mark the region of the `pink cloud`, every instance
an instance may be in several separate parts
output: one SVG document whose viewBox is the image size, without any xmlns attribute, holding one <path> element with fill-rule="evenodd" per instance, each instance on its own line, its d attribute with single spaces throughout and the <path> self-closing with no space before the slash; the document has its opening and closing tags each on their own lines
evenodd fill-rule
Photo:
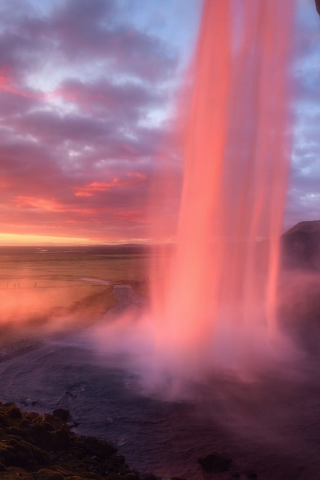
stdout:
<svg viewBox="0 0 320 480">
<path fill-rule="evenodd" d="M 99 192 L 107 192 L 111 191 L 115 189 L 128 189 L 136 186 L 141 184 L 145 182 L 147 178 L 146 174 L 138 172 L 129 172 L 125 175 L 130 178 L 121 180 L 117 177 L 108 182 L 93 182 L 80 188 L 75 192 L 75 196 L 82 196 L 87 197 L 96 195 Z"/>
</svg>

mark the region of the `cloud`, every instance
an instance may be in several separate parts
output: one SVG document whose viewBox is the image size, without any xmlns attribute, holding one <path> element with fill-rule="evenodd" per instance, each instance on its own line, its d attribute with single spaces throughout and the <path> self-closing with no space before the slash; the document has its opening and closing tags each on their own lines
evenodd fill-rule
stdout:
<svg viewBox="0 0 320 480">
<path fill-rule="evenodd" d="M 130 238 L 134 234 L 140 238 L 148 235 L 146 215 L 149 198 L 159 201 L 167 214 L 175 218 L 181 184 L 182 156 L 172 106 L 177 86 L 181 56 L 173 42 L 180 43 L 176 16 L 177 6 L 165 1 L 161 6 L 142 0 L 136 3 L 117 0 L 58 0 L 43 2 L 36 0 L 13 0 L 9 3 L 0 0 L 1 29 L 0 35 L 0 178 L 2 207 L 0 211 L 2 231 L 72 235 L 77 227 L 79 235 L 108 240 Z M 293 66 L 295 109 L 295 139 L 286 220 L 286 226 L 317 213 L 317 186 L 319 179 L 318 137 L 317 126 L 320 120 L 319 55 L 320 28 L 314 10 L 303 0 L 297 16 L 299 34 L 294 45 L 295 59 Z M 166 175 L 168 171 L 170 186 L 164 194 L 154 180 Z M 148 10 L 151 18 L 161 18 L 161 22 L 148 27 Z M 186 44 L 183 63 L 192 50 L 192 44 Z M 185 29 L 181 38 L 187 39 Z"/>
<path fill-rule="evenodd" d="M 177 53 L 164 40 L 140 29 L 123 15 L 120 2 L 111 0 L 60 0 L 40 6 L 36 0 L 30 2 L 15 0 L 9 6 L 0 1 L 2 21 L 0 33 L 0 48 L 3 53 L 0 60 L 0 175 L 2 207 L 1 216 L 3 231 L 65 235 L 84 234 L 87 229 L 93 237 L 108 240 L 125 236 L 126 226 L 130 224 L 129 237 L 134 229 L 138 236 L 145 235 L 144 218 L 153 160 L 159 153 L 160 143 L 165 141 L 167 130 L 159 121 L 149 122 L 154 112 L 164 110 L 171 101 L 169 84 L 178 64 Z"/>
</svg>

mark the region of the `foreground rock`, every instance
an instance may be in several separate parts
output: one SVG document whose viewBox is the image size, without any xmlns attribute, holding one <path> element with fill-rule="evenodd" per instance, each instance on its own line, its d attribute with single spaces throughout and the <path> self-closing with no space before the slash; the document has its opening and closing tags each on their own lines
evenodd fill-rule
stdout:
<svg viewBox="0 0 320 480">
<path fill-rule="evenodd" d="M 123 456 L 116 454 L 116 448 L 107 442 L 88 436 L 80 436 L 73 433 L 65 422 L 68 418 L 68 411 L 61 409 L 56 410 L 54 415 L 46 414 L 42 415 L 32 412 L 23 412 L 13 403 L 2 404 L 0 401 L 0 479 L 46 480 L 79 480 L 84 479 L 107 480 L 139 480 L 139 474 L 129 469 Z"/>
</svg>

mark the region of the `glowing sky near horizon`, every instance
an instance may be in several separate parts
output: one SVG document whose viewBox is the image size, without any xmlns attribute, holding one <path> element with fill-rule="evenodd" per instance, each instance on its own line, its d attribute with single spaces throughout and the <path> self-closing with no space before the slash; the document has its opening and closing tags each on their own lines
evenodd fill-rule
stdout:
<svg viewBox="0 0 320 480">
<path fill-rule="evenodd" d="M 149 240 L 148 199 L 157 160 L 166 169 L 169 165 L 173 169 L 177 187 L 172 199 L 172 211 L 177 207 L 182 162 L 176 147 L 173 117 L 179 84 L 194 48 L 202 2 L 198 0 L 60 0 L 0 0 L 0 185 L 1 191 L 0 222 L 0 244 L 21 243 L 70 243 L 128 242 Z M 301 0 L 297 18 L 297 33 L 294 47 L 293 84 L 294 106 L 293 125 L 294 143 L 291 178 L 285 222 L 286 228 L 299 221 L 319 218 L 320 155 L 318 127 L 320 118 L 320 23 L 312 0 Z"/>
</svg>

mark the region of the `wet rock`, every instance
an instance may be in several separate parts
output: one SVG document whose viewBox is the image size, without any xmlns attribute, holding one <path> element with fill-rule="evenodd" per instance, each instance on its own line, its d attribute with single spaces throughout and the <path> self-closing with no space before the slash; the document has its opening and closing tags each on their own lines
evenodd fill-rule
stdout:
<svg viewBox="0 0 320 480">
<path fill-rule="evenodd" d="M 60 408 L 53 411 L 53 416 L 57 417 L 64 421 L 65 423 L 70 418 L 70 414 L 69 410 L 61 408 Z"/>
<path fill-rule="evenodd" d="M 227 471 L 230 467 L 232 460 L 229 458 L 220 453 L 216 452 L 211 452 L 213 453 L 208 453 L 203 455 L 198 458 L 198 461 L 203 468 L 207 471 L 211 471 L 222 472 Z"/>
</svg>

